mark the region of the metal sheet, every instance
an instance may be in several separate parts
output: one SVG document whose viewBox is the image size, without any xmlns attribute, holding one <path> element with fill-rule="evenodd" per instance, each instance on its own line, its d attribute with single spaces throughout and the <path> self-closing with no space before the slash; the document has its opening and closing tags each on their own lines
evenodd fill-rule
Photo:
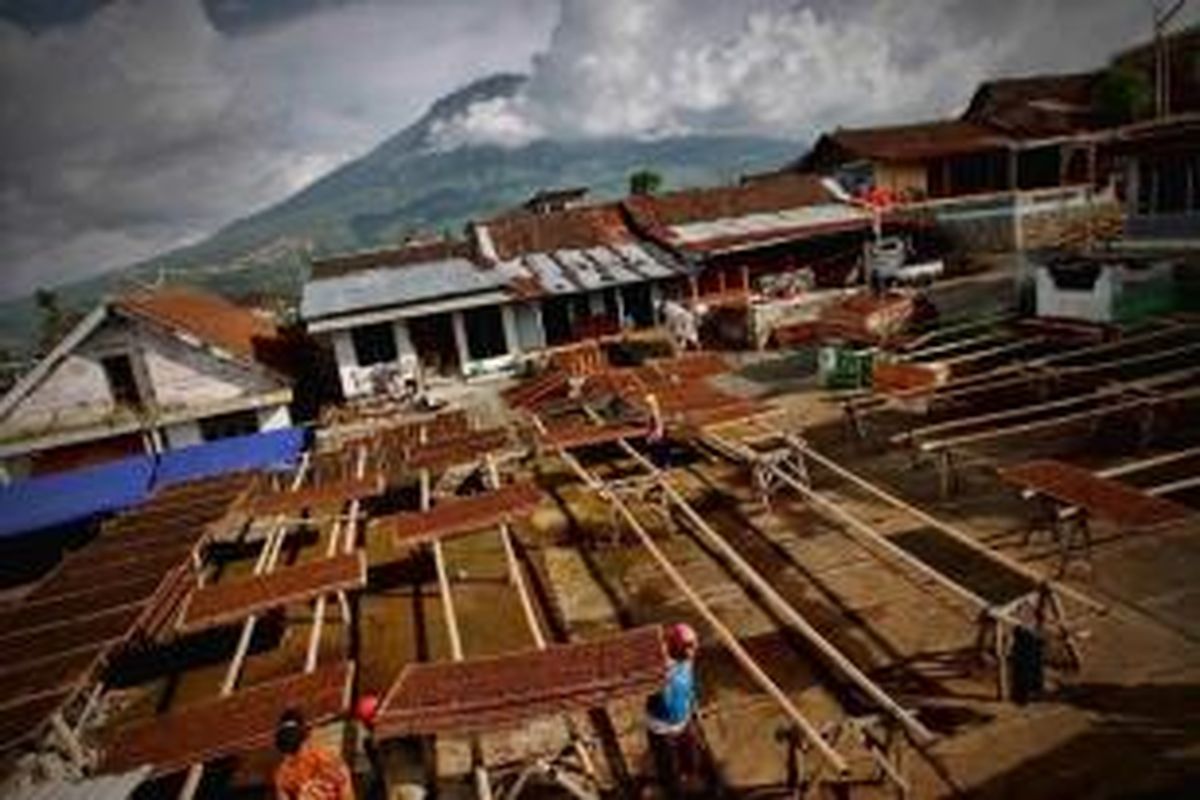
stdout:
<svg viewBox="0 0 1200 800">
<path fill-rule="evenodd" d="M 307 282 L 304 289 L 300 315 L 307 320 L 391 306 L 401 306 L 458 295 L 466 295 L 498 289 L 507 284 L 508 278 L 503 272 L 482 268 L 463 257 L 394 267 L 383 267 Z"/>
</svg>

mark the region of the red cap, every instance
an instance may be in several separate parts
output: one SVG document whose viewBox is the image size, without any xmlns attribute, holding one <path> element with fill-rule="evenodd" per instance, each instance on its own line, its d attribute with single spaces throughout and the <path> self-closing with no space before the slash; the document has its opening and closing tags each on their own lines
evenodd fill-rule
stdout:
<svg viewBox="0 0 1200 800">
<path fill-rule="evenodd" d="M 698 645 L 698 637 L 694 629 L 686 623 L 677 623 L 667 626 L 665 633 L 666 650 L 672 658 L 678 659 L 685 658 L 693 652 Z"/>
<path fill-rule="evenodd" d="M 364 724 L 369 726 L 373 724 L 378 713 L 380 702 L 378 696 L 371 694 L 367 694 L 360 697 L 357 702 L 355 708 L 355 717 Z"/>
</svg>

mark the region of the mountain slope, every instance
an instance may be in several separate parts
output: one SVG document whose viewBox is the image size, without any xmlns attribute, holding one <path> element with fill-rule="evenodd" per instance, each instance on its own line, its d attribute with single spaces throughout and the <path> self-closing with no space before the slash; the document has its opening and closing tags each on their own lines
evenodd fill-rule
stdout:
<svg viewBox="0 0 1200 800">
<path fill-rule="evenodd" d="M 599 197 L 622 195 L 630 172 L 646 167 L 662 174 L 667 188 L 729 182 L 741 174 L 774 167 L 795 157 L 800 148 L 796 143 L 761 138 L 688 136 L 650 140 L 618 139 L 533 142 L 522 147 L 474 146 L 440 151 L 430 137 L 437 123 L 453 118 L 477 101 L 514 95 L 526 80 L 523 76 L 500 74 L 478 81 L 437 101 L 421 119 L 388 139 L 362 157 L 340 167 L 284 201 L 235 222 L 200 243 L 58 291 L 66 306 L 81 307 L 130 280 L 152 280 L 160 275 L 202 284 L 233 295 L 270 293 L 295 298 L 306 275 L 309 255 L 390 244 L 413 230 L 459 230 L 467 220 L 492 214 L 517 204 L 541 188 L 586 185 Z M 30 303 L 4 309 L 0 340 L 19 342 L 30 321 Z"/>
</svg>

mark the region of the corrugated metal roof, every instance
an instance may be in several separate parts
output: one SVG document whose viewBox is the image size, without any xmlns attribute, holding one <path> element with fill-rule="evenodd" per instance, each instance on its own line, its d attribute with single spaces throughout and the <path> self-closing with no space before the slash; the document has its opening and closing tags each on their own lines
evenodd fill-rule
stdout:
<svg viewBox="0 0 1200 800">
<path fill-rule="evenodd" d="M 423 301 L 492 290 L 504 286 L 513 278 L 506 270 L 485 269 L 464 258 L 452 258 L 392 268 L 379 268 L 311 281 L 305 285 L 301 309 L 302 316 L 308 320 L 370 309 L 410 304 Z"/>
<path fill-rule="evenodd" d="M 660 279 L 683 273 L 685 266 L 664 256 L 657 256 L 638 244 L 630 242 L 611 246 L 599 246 L 582 249 L 564 249 L 529 254 L 502 264 L 502 268 L 512 271 L 522 270 L 537 282 L 544 292 L 550 294 L 566 294 L 597 290 L 654 279 Z"/>
<path fill-rule="evenodd" d="M 151 767 L 145 767 L 125 773 L 99 777 L 76 782 L 61 780 L 49 781 L 18 789 L 6 795 L 7 800 L 128 800 L 136 789 L 149 775 Z"/>
<path fill-rule="evenodd" d="M 868 212 L 840 202 L 789 209 L 771 213 L 762 213 L 673 226 L 669 229 L 672 239 L 682 244 L 693 244 L 704 241 L 734 237 L 769 235 L 774 233 L 812 227 L 871 221 Z"/>
</svg>

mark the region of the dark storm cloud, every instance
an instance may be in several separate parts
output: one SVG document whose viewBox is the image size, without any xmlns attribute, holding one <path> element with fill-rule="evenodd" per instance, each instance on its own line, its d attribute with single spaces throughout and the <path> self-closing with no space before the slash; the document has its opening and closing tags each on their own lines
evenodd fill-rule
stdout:
<svg viewBox="0 0 1200 800">
<path fill-rule="evenodd" d="M 265 13 L 256 0 L 240 18 L 231 1 L 223 4 L 224 23 L 240 35 L 219 31 L 198 0 L 116 0 L 66 24 L 51 24 L 47 15 L 36 30 L 0 21 L 0 260 L 0 295 L 20 294 L 42 285 L 90 275 L 195 239 L 244 214 L 286 196 L 338 164 L 361 153 L 414 118 L 426 104 L 468 80 L 496 71 L 528 69 L 530 56 L 543 45 L 555 17 L 553 0 L 425 0 L 291 3 L 291 13 Z"/>
<path fill-rule="evenodd" d="M 949 113 L 960 107 L 977 81 L 993 75 L 1097 66 L 1113 50 L 1146 37 L 1150 12 L 1143 0 L 740 0 L 564 0 L 518 0 L 65 0 L 0 0 L 0 296 L 101 272 L 196 238 L 237 217 L 281 198 L 408 123 L 434 98 L 474 78 L 501 70 L 528 70 L 532 56 L 541 50 L 527 91 L 514 100 L 481 104 L 440 130 L 445 147 L 474 140 L 517 144 L 537 136 L 650 135 L 681 131 L 741 131 L 801 137 L 823 127 Z"/>
</svg>

